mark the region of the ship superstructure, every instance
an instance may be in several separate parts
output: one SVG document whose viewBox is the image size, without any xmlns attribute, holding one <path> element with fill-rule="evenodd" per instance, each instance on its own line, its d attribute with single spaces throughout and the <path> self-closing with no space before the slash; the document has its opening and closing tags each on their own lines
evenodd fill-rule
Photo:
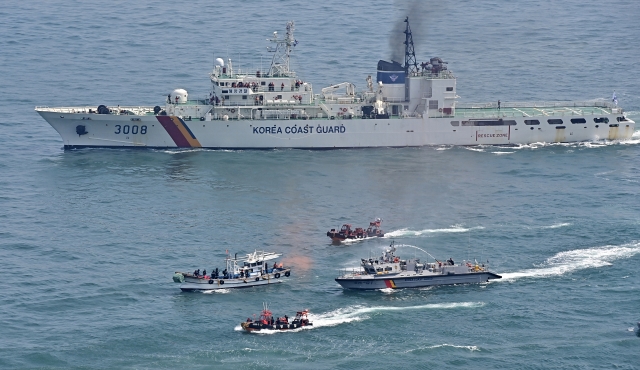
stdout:
<svg viewBox="0 0 640 370">
<path fill-rule="evenodd" d="M 290 68 L 290 56 L 297 42 L 294 37 L 294 22 L 287 22 L 285 35 L 281 38 L 275 31 L 269 41 L 274 44 L 272 63 L 267 71 L 251 71 L 235 70 L 231 60 L 218 58 L 210 75 L 212 86 L 210 93 L 203 99 L 190 99 L 187 90 L 177 89 L 168 95 L 163 106 L 148 107 L 132 106 L 105 107 L 36 107 L 36 111 L 60 133 L 66 148 L 96 147 L 213 148 L 317 148 L 398 147 L 432 145 L 503 145 L 542 142 L 564 142 L 630 139 L 635 129 L 635 122 L 625 117 L 623 109 L 609 101 L 565 102 L 492 103 L 466 104 L 457 102 L 456 79 L 443 59 L 435 57 L 419 64 L 416 60 L 408 17 L 405 32 L 405 63 L 380 60 L 377 65 L 376 84 L 369 75 L 366 88 L 358 91 L 353 83 L 344 82 L 329 86 L 314 94 L 312 84 L 299 78 Z"/>
</svg>

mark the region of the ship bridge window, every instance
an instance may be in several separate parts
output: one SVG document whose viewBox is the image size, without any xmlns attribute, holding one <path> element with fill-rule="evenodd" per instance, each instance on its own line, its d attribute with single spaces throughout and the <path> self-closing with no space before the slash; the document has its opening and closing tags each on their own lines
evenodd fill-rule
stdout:
<svg viewBox="0 0 640 370">
<path fill-rule="evenodd" d="M 376 270 L 376 272 L 381 272 L 384 270 L 380 267 L 379 266 Z"/>
<path fill-rule="evenodd" d="M 453 91 L 453 87 L 446 87 L 446 91 Z"/>
<path fill-rule="evenodd" d="M 228 90 L 222 90 L 223 95 L 224 94 L 228 93 Z"/>
<path fill-rule="evenodd" d="M 392 271 L 392 268 L 390 267 L 386 267 L 385 266 L 384 271 Z"/>
<path fill-rule="evenodd" d="M 225 99 L 227 100 L 230 99 L 229 95 L 225 95 L 224 98 Z"/>
<path fill-rule="evenodd" d="M 266 82 L 265 81 L 261 81 L 261 85 L 264 86 L 266 85 Z"/>
<path fill-rule="evenodd" d="M 548 123 L 553 125 L 562 124 L 563 124 L 563 120 L 561 119 L 548 119 Z"/>
<path fill-rule="evenodd" d="M 629 120 L 625 117 L 623 116 L 621 117 L 617 117 L 617 121 L 620 122 L 626 121 Z"/>
<path fill-rule="evenodd" d="M 538 120 L 524 120 L 524 123 L 527 125 L 539 125 L 540 123 L 540 121 Z"/>
<path fill-rule="evenodd" d="M 242 98 L 242 99 L 246 100 L 247 99 L 247 95 L 243 95 Z"/>
<path fill-rule="evenodd" d="M 429 100 L 429 109 L 438 109 L 438 100 Z"/>
<path fill-rule="evenodd" d="M 571 120 L 572 124 L 585 124 L 586 122 L 587 121 L 583 118 L 572 118 Z"/>
<path fill-rule="evenodd" d="M 608 123 L 609 121 L 610 120 L 606 117 L 602 117 L 598 118 L 595 118 L 593 119 L 595 123 Z"/>
<path fill-rule="evenodd" d="M 459 121 L 452 121 L 450 122 L 452 126 L 459 126 Z"/>
</svg>

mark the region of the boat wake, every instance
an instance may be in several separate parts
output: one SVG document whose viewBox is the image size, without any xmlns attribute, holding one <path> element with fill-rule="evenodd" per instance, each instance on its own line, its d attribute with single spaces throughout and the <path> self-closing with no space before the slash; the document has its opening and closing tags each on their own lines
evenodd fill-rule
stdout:
<svg viewBox="0 0 640 370">
<path fill-rule="evenodd" d="M 375 307 L 351 306 L 324 313 L 318 314 L 309 313 L 308 318 L 314 325 L 295 329 L 281 331 L 279 330 L 264 330 L 248 332 L 254 334 L 269 334 L 293 332 L 298 332 L 304 330 L 310 330 L 325 327 L 330 327 L 355 322 L 364 321 L 370 319 L 375 315 L 379 313 L 393 311 L 429 310 L 434 309 L 458 309 L 479 308 L 484 306 L 485 302 L 458 302 L 454 303 L 438 303 L 415 306 L 399 307 L 387 307 L 383 306 Z M 233 329 L 238 332 L 243 330 L 239 324 Z"/>
<path fill-rule="evenodd" d="M 541 229 L 553 229 L 570 226 L 572 225 L 572 223 L 568 223 L 564 222 L 566 223 L 559 223 L 548 226 L 544 226 L 538 227 Z"/>
<path fill-rule="evenodd" d="M 604 266 L 611 266 L 613 261 L 621 259 L 628 258 L 640 253 L 640 241 L 619 246 L 607 246 L 561 252 L 548 259 L 537 268 L 529 269 L 507 273 L 502 273 L 502 279 L 498 280 L 492 280 L 492 282 L 513 280 L 523 278 L 536 278 L 543 277 L 558 276 L 577 271 L 592 268 L 596 268 Z"/>
<path fill-rule="evenodd" d="M 411 230 L 405 228 L 394 231 L 389 232 L 385 234 L 384 238 L 408 237 L 415 236 L 421 236 L 433 234 L 438 233 L 462 233 L 467 232 L 473 230 L 480 230 L 485 228 L 481 226 L 466 228 L 459 224 L 457 225 L 453 225 L 448 228 L 437 229 Z"/>
<path fill-rule="evenodd" d="M 445 348 L 464 349 L 469 351 L 472 352 L 476 351 L 480 351 L 479 347 L 475 346 L 454 345 L 452 344 L 443 343 L 443 344 L 429 346 L 425 347 L 421 347 L 405 351 L 404 353 L 410 353 L 418 351 L 430 350 L 434 349 Z"/>
<path fill-rule="evenodd" d="M 213 290 L 205 290 L 201 292 L 204 294 L 226 294 L 231 292 L 231 290 L 229 289 L 217 289 Z"/>
</svg>

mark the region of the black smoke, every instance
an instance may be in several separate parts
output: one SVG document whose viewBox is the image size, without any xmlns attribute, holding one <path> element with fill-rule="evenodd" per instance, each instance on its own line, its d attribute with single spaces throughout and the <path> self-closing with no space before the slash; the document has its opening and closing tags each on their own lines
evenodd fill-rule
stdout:
<svg viewBox="0 0 640 370">
<path fill-rule="evenodd" d="M 395 0 L 394 5 L 398 10 L 399 17 L 393 27 L 389 40 L 389 48 L 391 53 L 390 60 L 398 62 L 404 66 L 405 48 L 404 42 L 405 36 L 404 32 L 406 28 L 405 18 L 409 16 L 409 22 L 412 34 L 416 56 L 419 60 L 418 53 L 421 52 L 423 56 L 426 50 L 420 50 L 420 46 L 427 40 L 427 28 L 429 15 L 435 10 L 434 5 L 440 4 L 435 1 L 429 0 Z"/>
</svg>

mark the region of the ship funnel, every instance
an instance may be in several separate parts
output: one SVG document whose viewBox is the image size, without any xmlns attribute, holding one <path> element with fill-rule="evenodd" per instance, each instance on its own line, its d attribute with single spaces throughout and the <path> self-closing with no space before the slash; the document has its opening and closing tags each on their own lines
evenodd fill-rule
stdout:
<svg viewBox="0 0 640 370">
<path fill-rule="evenodd" d="M 384 87 L 382 95 L 385 100 L 392 101 L 405 101 L 405 80 L 406 74 L 403 66 L 399 63 L 394 61 L 390 62 L 381 60 L 378 62 L 377 73 L 377 79 L 378 83 L 382 83 Z"/>
</svg>

